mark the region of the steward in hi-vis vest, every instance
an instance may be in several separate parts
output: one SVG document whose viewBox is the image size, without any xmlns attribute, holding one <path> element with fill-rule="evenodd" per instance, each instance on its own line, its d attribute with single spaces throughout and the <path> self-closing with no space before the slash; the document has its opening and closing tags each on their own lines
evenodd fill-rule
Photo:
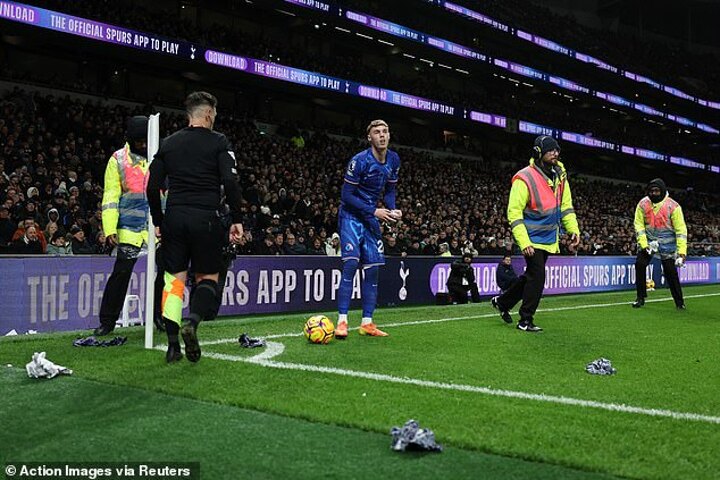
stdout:
<svg viewBox="0 0 720 480">
<path fill-rule="evenodd" d="M 99 317 L 100 326 L 95 329 L 94 335 L 106 335 L 112 332 L 122 309 L 134 266 L 144 244 L 147 240 L 147 234 L 149 209 L 145 189 L 148 171 L 147 150 L 147 132 L 148 118 L 144 116 L 136 116 L 128 119 L 126 134 L 127 142 L 123 148 L 114 152 L 108 162 L 105 173 L 102 206 L 102 218 L 103 228 L 108 244 L 118 247 L 115 265 L 104 290 Z"/>
<path fill-rule="evenodd" d="M 512 322 L 508 312 L 521 298 L 520 319 L 517 328 L 524 331 L 537 332 L 543 330 L 532 322 L 543 292 L 545 280 L 545 264 L 550 253 L 560 253 L 559 244 L 560 236 L 564 231 L 572 235 L 571 247 L 575 248 L 579 243 L 579 229 L 572 203 L 572 197 L 564 165 L 558 161 L 561 147 L 552 136 L 539 136 L 535 140 L 532 154 L 529 165 L 519 171 L 513 176 L 507 211 L 508 219 L 516 242 L 524 255 L 527 265 L 526 271 L 513 286 L 501 295 L 492 299 L 493 306 L 499 310 L 504 321 L 508 323 Z"/>
<path fill-rule="evenodd" d="M 649 183 L 646 190 L 647 194 L 637 205 L 635 213 L 634 226 L 639 247 L 636 263 L 636 285 L 637 297 L 632 306 L 638 308 L 643 307 L 647 296 L 646 269 L 655 253 L 660 255 L 664 275 L 670 289 L 677 308 L 684 311 L 685 306 L 677 268 L 684 265 L 687 252 L 687 229 L 681 207 L 675 200 L 669 197 L 665 183 L 662 179 L 656 178 Z"/>
</svg>

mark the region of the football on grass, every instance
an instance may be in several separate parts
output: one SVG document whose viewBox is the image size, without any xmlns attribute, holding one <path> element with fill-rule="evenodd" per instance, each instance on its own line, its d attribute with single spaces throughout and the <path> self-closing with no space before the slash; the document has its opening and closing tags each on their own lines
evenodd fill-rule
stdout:
<svg viewBox="0 0 720 480">
<path fill-rule="evenodd" d="M 334 336 L 334 325 L 330 319 L 323 315 L 316 315 L 309 318 L 305 324 L 303 331 L 305 336 L 309 342 L 319 344 L 326 344 L 332 340 Z"/>
</svg>

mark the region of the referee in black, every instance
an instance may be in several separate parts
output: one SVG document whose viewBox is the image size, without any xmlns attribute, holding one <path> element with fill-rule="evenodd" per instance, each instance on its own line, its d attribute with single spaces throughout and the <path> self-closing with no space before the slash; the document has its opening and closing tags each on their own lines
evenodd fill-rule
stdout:
<svg viewBox="0 0 720 480">
<path fill-rule="evenodd" d="M 219 210 L 221 206 L 221 185 L 224 189 L 232 221 L 229 235 L 231 243 L 239 243 L 243 234 L 240 211 L 241 191 L 238 184 L 235 157 L 230 143 L 224 134 L 212 131 L 217 113 L 217 98 L 206 92 L 192 92 L 186 99 L 185 104 L 189 122 L 187 127 L 164 139 L 151 164 L 147 188 L 147 196 L 153 221 L 156 226 L 156 236 L 161 239 L 166 271 L 162 301 L 162 310 L 168 337 L 167 363 L 171 363 L 182 359 L 178 335 L 182 335 L 187 359 L 192 362 L 199 361 L 201 354 L 196 328 L 203 319 L 211 318 L 217 311 L 220 301 L 218 278 L 223 266 L 223 247 L 228 243 L 227 230 L 222 226 Z M 182 318 L 182 304 L 189 262 L 192 262 L 196 286 L 191 296 L 188 317 Z M 161 204 L 160 189 L 167 184 L 168 196 L 164 214 Z"/>
</svg>

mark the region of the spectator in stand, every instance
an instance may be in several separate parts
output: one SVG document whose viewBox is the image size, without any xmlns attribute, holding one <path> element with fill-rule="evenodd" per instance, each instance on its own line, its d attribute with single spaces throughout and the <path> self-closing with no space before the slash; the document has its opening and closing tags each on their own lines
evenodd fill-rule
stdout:
<svg viewBox="0 0 720 480">
<path fill-rule="evenodd" d="M 296 241 L 296 236 L 290 232 L 286 237 L 286 242 L 284 245 L 284 255 L 304 255 L 308 252 L 304 245 L 298 244 Z"/>
<path fill-rule="evenodd" d="M 296 240 L 297 244 L 301 246 L 305 251 L 304 255 L 305 254 L 307 253 L 307 248 L 308 246 L 306 237 L 301 227 L 298 227 L 297 231 Z"/>
<path fill-rule="evenodd" d="M 422 249 L 422 254 L 428 256 L 436 256 L 440 254 L 439 246 L 437 245 L 438 235 L 432 234 L 427 240 L 424 245 Z"/>
<path fill-rule="evenodd" d="M 70 230 L 70 234 L 72 238 L 71 242 L 73 255 L 93 254 L 94 250 L 92 246 L 87 242 L 84 231 L 77 225 L 73 225 Z"/>
<path fill-rule="evenodd" d="M 44 235 L 46 239 L 51 239 L 56 232 L 60 230 L 56 222 L 48 222 L 44 231 Z"/>
<path fill-rule="evenodd" d="M 459 238 L 453 237 L 450 242 L 450 254 L 453 256 L 461 256 L 463 252 L 458 239 Z"/>
<path fill-rule="evenodd" d="M 43 222 L 43 217 L 37 210 L 37 204 L 33 201 L 27 201 L 24 209 L 23 216 L 27 219 L 32 219 L 37 227 Z"/>
<path fill-rule="evenodd" d="M 31 225 L 25 228 L 22 236 L 14 241 L 12 245 L 12 253 L 20 255 L 38 255 L 43 254 L 43 249 L 38 237 L 38 233 L 36 227 Z"/>
<path fill-rule="evenodd" d="M 422 251 L 420 246 L 420 242 L 417 240 L 413 240 L 409 247 L 408 246 L 407 255 L 414 256 L 422 255 Z"/>
<path fill-rule="evenodd" d="M 41 248 L 41 253 L 45 252 L 47 248 L 47 242 L 45 237 L 41 230 L 39 229 L 39 225 L 37 225 L 32 217 L 23 220 L 22 224 L 15 232 L 12 238 L 13 242 L 20 239 L 24 236 L 27 229 L 31 227 L 35 227 L 35 232 L 34 237 L 40 242 Z"/>
<path fill-rule="evenodd" d="M 274 239 L 275 247 L 278 252 L 278 254 L 282 255 L 285 254 L 285 245 L 284 234 L 282 233 L 277 233 L 274 235 Z"/>
<path fill-rule="evenodd" d="M 397 239 L 394 235 L 389 235 L 384 238 L 384 254 L 387 256 L 405 256 L 407 255 L 403 249 L 398 245 Z"/>
<path fill-rule="evenodd" d="M 73 255 L 72 246 L 68 243 L 67 239 L 63 233 L 59 231 L 57 231 L 52 235 L 50 243 L 48 246 L 47 254 L 54 256 L 62 256 Z"/>
<path fill-rule="evenodd" d="M 501 255 L 504 253 L 504 249 L 498 246 L 497 240 L 493 237 L 492 237 L 488 246 L 488 251 L 490 255 Z"/>
<path fill-rule="evenodd" d="M 310 246 L 307 251 L 307 255 L 319 255 L 326 256 L 327 254 L 326 250 L 324 246 L 321 238 L 315 235 L 310 243 Z"/>
<path fill-rule="evenodd" d="M 58 226 L 60 221 L 60 216 L 59 212 L 57 208 L 50 208 L 47 213 L 48 223 L 55 223 L 57 227 Z"/>
<path fill-rule="evenodd" d="M 327 240 L 325 245 L 326 255 L 331 256 L 341 256 L 340 238 L 338 233 L 333 233 L 330 239 Z"/>
<path fill-rule="evenodd" d="M 276 244 L 275 241 L 275 236 L 271 234 L 267 234 L 262 243 L 258 247 L 256 251 L 258 255 L 280 255 L 283 253 Z"/>
<path fill-rule="evenodd" d="M 114 248 L 107 240 L 105 233 L 101 230 L 96 233 L 95 240 L 93 247 L 94 249 L 94 254 L 101 255 L 110 255 Z"/>
<path fill-rule="evenodd" d="M 270 224 L 273 230 L 279 230 L 281 229 L 280 216 L 279 214 L 274 214 L 272 217 Z"/>
</svg>

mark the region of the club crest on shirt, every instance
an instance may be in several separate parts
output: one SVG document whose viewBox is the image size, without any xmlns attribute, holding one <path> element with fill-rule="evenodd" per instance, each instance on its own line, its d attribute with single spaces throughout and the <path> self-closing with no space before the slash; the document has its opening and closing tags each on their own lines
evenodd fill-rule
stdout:
<svg viewBox="0 0 720 480">
<path fill-rule="evenodd" d="M 354 248 L 352 244 L 351 243 L 347 243 L 345 246 L 345 251 L 349 252 L 354 250 Z"/>
</svg>

